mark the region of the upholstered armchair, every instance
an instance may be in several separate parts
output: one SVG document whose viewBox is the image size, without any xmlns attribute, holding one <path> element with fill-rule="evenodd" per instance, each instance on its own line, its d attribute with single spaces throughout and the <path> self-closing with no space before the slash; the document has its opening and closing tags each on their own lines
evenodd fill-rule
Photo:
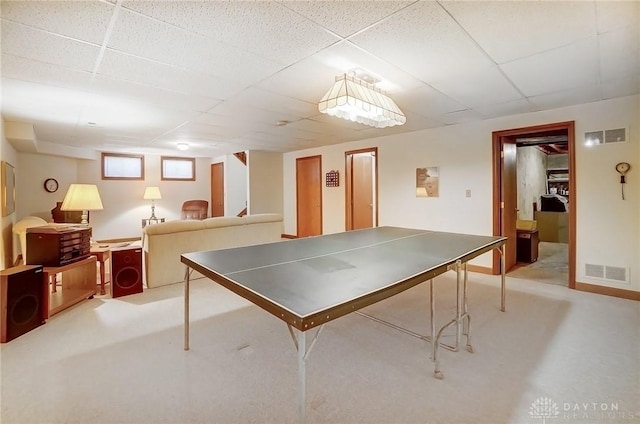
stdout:
<svg viewBox="0 0 640 424">
<path fill-rule="evenodd" d="M 188 200 L 183 203 L 181 211 L 181 219 L 185 220 L 190 219 L 202 220 L 208 217 L 208 201 L 204 200 Z"/>
</svg>

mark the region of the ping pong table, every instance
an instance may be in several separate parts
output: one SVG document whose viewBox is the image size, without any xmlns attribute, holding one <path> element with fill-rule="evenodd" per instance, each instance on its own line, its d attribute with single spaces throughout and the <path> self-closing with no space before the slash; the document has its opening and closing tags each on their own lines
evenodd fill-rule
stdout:
<svg viewBox="0 0 640 424">
<path fill-rule="evenodd" d="M 320 334 L 325 323 L 363 308 L 404 291 L 425 281 L 430 282 L 431 335 L 421 337 L 431 343 L 431 357 L 435 378 L 442 379 L 443 375 L 439 367 L 438 348 L 442 346 L 457 351 L 460 345 L 462 335 L 466 335 L 466 349 L 473 352 L 470 342 L 470 315 L 467 309 L 467 261 L 494 249 L 500 250 L 502 260 L 500 310 L 505 311 L 504 237 L 470 235 L 394 227 L 380 227 L 236 248 L 181 254 L 181 262 L 186 265 L 184 301 L 184 349 L 189 351 L 189 288 L 191 271 L 195 270 L 286 322 L 297 351 L 298 375 L 298 413 L 300 423 L 306 422 L 306 381 L 305 362 Z M 432 279 L 449 270 L 456 270 L 456 315 L 436 332 L 434 315 L 435 304 Z M 445 345 L 439 341 L 444 330 L 454 325 L 456 329 L 456 345 Z M 317 327 L 317 331 L 307 348 L 307 331 Z"/>
</svg>

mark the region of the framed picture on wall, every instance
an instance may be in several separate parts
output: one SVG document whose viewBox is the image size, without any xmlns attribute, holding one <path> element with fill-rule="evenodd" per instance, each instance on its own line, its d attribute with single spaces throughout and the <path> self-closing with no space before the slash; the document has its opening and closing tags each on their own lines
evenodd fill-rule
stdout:
<svg viewBox="0 0 640 424">
<path fill-rule="evenodd" d="M 416 168 L 416 197 L 439 197 L 439 167 L 425 167 L 423 168 Z"/>
<path fill-rule="evenodd" d="M 6 161 L 1 161 L 1 185 L 2 207 L 2 217 L 12 214 L 15 210 L 15 176 L 14 167 Z"/>
</svg>

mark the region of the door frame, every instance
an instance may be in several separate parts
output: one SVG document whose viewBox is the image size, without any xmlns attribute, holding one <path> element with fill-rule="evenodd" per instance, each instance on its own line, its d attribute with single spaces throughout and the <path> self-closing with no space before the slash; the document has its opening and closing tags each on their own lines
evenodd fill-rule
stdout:
<svg viewBox="0 0 640 424">
<path fill-rule="evenodd" d="M 568 275 L 568 287 L 575 290 L 576 278 L 576 233 L 577 199 L 575 169 L 575 120 L 527 127 L 492 132 L 493 185 L 493 233 L 496 237 L 502 235 L 503 220 L 501 204 L 503 195 L 503 168 L 502 151 L 504 143 L 504 139 L 515 136 L 548 131 L 565 130 L 567 134 L 567 139 L 569 155 L 569 190 L 571 197 L 569 212 Z M 501 259 L 499 252 L 493 251 L 492 274 L 500 274 Z"/>
<path fill-rule="evenodd" d="M 372 147 L 370 148 L 366 148 L 348 151 L 345 152 L 345 231 L 349 231 L 352 226 L 352 213 L 353 215 L 351 200 L 353 181 L 352 168 L 349 163 L 349 157 L 355 154 L 366 153 L 372 153 L 374 160 L 373 166 L 372 168 L 375 175 L 373 191 L 374 189 L 374 203 L 375 213 L 373 217 L 373 226 L 378 227 L 379 204 L 378 177 L 378 147 Z"/>
</svg>

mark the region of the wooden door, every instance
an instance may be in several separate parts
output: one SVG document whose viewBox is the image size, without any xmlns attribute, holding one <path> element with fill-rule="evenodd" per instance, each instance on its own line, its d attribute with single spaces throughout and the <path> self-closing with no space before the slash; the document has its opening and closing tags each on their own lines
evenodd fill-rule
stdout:
<svg viewBox="0 0 640 424">
<path fill-rule="evenodd" d="M 506 248 L 505 267 L 507 271 L 515 265 L 516 261 L 516 251 L 517 237 L 516 224 L 518 212 L 517 205 L 517 149 L 515 141 L 510 138 L 505 137 L 503 140 L 503 168 L 502 172 L 503 178 L 502 209 L 502 235 L 508 237 Z"/>
<path fill-rule="evenodd" d="M 224 163 L 219 163 L 211 164 L 211 216 L 214 217 L 224 216 Z"/>
<path fill-rule="evenodd" d="M 375 219 L 377 212 L 375 196 L 376 190 L 376 176 L 375 172 L 376 168 L 376 149 L 366 151 L 346 152 L 346 229 L 351 230 L 367 228 L 371 228 L 377 224 Z"/>
<path fill-rule="evenodd" d="M 296 203 L 297 225 L 297 237 L 304 237 L 318 235 L 322 235 L 322 179 L 321 156 L 312 156 L 296 159 Z"/>
</svg>

